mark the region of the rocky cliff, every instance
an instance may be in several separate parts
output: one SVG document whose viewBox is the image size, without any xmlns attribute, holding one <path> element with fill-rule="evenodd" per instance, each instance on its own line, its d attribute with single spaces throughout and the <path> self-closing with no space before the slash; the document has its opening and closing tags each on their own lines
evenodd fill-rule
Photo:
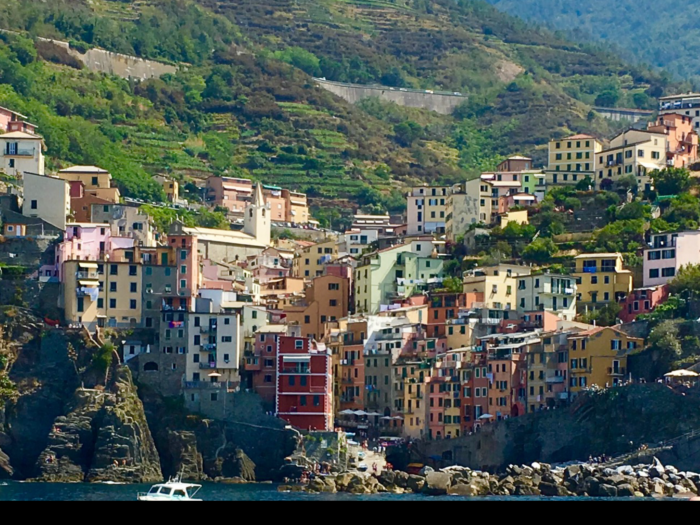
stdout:
<svg viewBox="0 0 700 525">
<path fill-rule="evenodd" d="M 46 329 L 42 322 L 25 309 L 5 307 L 0 314 L 2 329 L 0 352 L 8 362 L 7 374 L 16 391 L 0 404 L 0 476 L 48 481 L 99 481 L 103 480 L 149 482 L 162 479 L 159 457 L 147 423 L 143 408 L 129 370 L 119 364 L 117 355 L 109 347 L 101 347 L 86 331 L 74 330 Z"/>
</svg>

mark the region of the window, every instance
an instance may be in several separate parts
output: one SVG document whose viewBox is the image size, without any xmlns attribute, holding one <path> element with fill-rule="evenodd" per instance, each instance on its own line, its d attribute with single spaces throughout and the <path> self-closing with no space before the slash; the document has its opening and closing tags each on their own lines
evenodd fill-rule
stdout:
<svg viewBox="0 0 700 525">
<path fill-rule="evenodd" d="M 295 349 L 303 349 L 303 345 L 304 341 L 300 339 L 295 341 Z"/>
<path fill-rule="evenodd" d="M 658 278 L 659 276 L 659 269 L 650 269 L 649 272 L 649 278 Z"/>
<path fill-rule="evenodd" d="M 137 293 L 137 283 L 130 283 L 130 292 L 133 293 Z"/>
<path fill-rule="evenodd" d="M 313 402 L 314 406 L 320 406 L 320 396 L 316 395 L 314 395 L 313 398 Z"/>
<path fill-rule="evenodd" d="M 130 265 L 129 268 L 129 275 L 132 276 L 136 276 L 137 274 L 137 266 L 135 265 Z"/>
<path fill-rule="evenodd" d="M 38 209 L 38 205 L 37 200 L 31 200 L 31 209 L 35 210 Z"/>
<path fill-rule="evenodd" d="M 337 306 L 337 300 L 330 300 L 330 302 L 329 302 L 331 307 L 333 307 Z"/>
<path fill-rule="evenodd" d="M 187 251 L 185 250 L 181 250 L 180 252 L 180 256 L 181 260 L 186 260 L 187 256 Z"/>
<path fill-rule="evenodd" d="M 305 406 L 307 405 L 307 401 L 306 396 L 300 396 L 300 406 Z"/>
<path fill-rule="evenodd" d="M 111 282 L 110 285 L 110 292 L 117 292 L 117 283 L 115 282 Z"/>
<path fill-rule="evenodd" d="M 84 299 L 83 297 L 79 297 L 78 299 L 77 297 L 77 312 L 83 312 L 84 310 Z"/>
<path fill-rule="evenodd" d="M 110 308 L 117 308 L 117 300 L 115 299 L 110 299 L 110 300 L 109 304 Z"/>
<path fill-rule="evenodd" d="M 306 324 L 310 324 L 310 315 L 309 317 L 308 315 L 304 317 L 304 323 Z"/>
<path fill-rule="evenodd" d="M 104 299 L 100 298 L 98 298 L 97 303 L 97 308 L 100 309 L 104 308 Z"/>
<path fill-rule="evenodd" d="M 295 376 L 289 376 L 288 380 L 289 386 L 295 386 Z"/>
<path fill-rule="evenodd" d="M 232 341 L 232 336 L 222 336 L 221 340 L 223 344 L 224 343 L 231 343 Z"/>
<path fill-rule="evenodd" d="M 114 276 L 118 275 L 118 265 L 114 264 L 111 264 L 110 267 L 110 275 L 114 275 Z"/>
<path fill-rule="evenodd" d="M 135 310 L 137 309 L 137 301 L 135 300 L 130 300 L 130 309 Z"/>
<path fill-rule="evenodd" d="M 180 273 L 183 275 L 186 275 L 187 273 L 187 267 L 186 265 L 182 265 L 180 269 Z"/>
<path fill-rule="evenodd" d="M 675 268 L 673 267 L 662 268 L 662 277 L 671 277 L 675 276 Z"/>
</svg>

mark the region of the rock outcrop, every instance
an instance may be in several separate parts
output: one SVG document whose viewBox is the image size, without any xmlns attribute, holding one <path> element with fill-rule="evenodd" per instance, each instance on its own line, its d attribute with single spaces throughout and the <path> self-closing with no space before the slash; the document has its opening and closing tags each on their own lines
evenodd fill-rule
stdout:
<svg viewBox="0 0 700 525">
<path fill-rule="evenodd" d="M 13 476 L 14 470 L 10 464 L 9 458 L 0 448 L 0 479 L 9 479 Z"/>
<path fill-rule="evenodd" d="M 128 369 L 120 368 L 109 391 L 99 390 L 77 390 L 72 403 L 66 411 L 66 415 L 57 418 L 50 433 L 47 447 L 39 456 L 37 467 L 39 474 L 36 480 L 69 482 L 84 481 L 110 481 L 144 483 L 154 482 L 162 480 L 159 458 L 143 412 L 143 407 L 137 395 Z"/>
<path fill-rule="evenodd" d="M 168 439 L 168 451 L 174 472 L 182 475 L 182 478 L 192 481 L 199 481 L 208 479 L 204 472 L 202 456 L 197 447 L 197 441 L 195 433 L 190 431 L 168 431 L 167 435 Z"/>
</svg>

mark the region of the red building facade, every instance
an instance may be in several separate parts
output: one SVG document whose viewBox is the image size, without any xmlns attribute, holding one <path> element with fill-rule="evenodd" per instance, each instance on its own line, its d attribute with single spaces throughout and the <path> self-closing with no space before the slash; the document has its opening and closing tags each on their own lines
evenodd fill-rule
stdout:
<svg viewBox="0 0 700 525">
<path fill-rule="evenodd" d="M 331 354 L 324 344 L 315 342 L 308 338 L 281 336 L 278 340 L 277 351 L 276 415 L 296 428 L 311 430 L 333 430 L 333 386 Z"/>
</svg>

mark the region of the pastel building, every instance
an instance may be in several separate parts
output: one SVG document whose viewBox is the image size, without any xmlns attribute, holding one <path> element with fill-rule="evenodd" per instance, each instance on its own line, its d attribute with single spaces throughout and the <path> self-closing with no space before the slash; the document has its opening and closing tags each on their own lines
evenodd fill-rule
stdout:
<svg viewBox="0 0 700 525">
<path fill-rule="evenodd" d="M 593 136 L 585 134 L 576 134 L 565 138 L 549 141 L 548 162 L 546 173 L 546 185 L 574 185 L 588 177 L 595 181 L 596 167 L 596 155 L 603 150 L 603 144 Z"/>
<path fill-rule="evenodd" d="M 577 290 L 575 278 L 571 276 L 546 274 L 518 276 L 517 297 L 517 307 L 520 312 L 526 312 L 539 310 L 551 312 L 566 320 L 574 320 L 576 313 L 576 298 Z"/>
<path fill-rule="evenodd" d="M 627 360 L 629 355 L 643 349 L 644 339 L 632 337 L 615 327 L 594 327 L 588 330 L 570 336 L 568 344 L 569 370 L 569 390 L 574 398 L 585 389 L 594 385 L 603 388 L 617 385 L 628 377 Z"/>
<path fill-rule="evenodd" d="M 45 171 L 45 164 L 44 155 L 45 145 L 42 137 L 31 132 L 23 131 L 11 131 L 11 132 L 0 134 L 0 169 L 10 176 L 18 177 L 27 172 L 43 175 Z"/>
<path fill-rule="evenodd" d="M 622 309 L 619 316 L 623 323 L 633 322 L 638 315 L 650 313 L 659 305 L 664 303 L 668 298 L 669 292 L 666 284 L 634 289 L 631 294 L 627 296 L 625 300 L 621 305 Z"/>
<path fill-rule="evenodd" d="M 463 279 L 463 293 L 468 294 L 480 294 L 484 299 L 481 307 L 493 310 L 516 310 L 518 303 L 517 293 L 518 279 L 529 275 L 531 271 L 529 267 L 523 266 L 502 264 L 497 266 L 481 267 L 465 272 Z"/>
<path fill-rule="evenodd" d="M 632 291 L 633 285 L 632 272 L 623 268 L 623 258 L 621 253 L 593 253 L 589 254 L 582 254 L 575 257 L 576 270 L 573 275 L 576 279 L 578 309 L 597 308 L 612 302 L 620 302 Z"/>
<path fill-rule="evenodd" d="M 483 180 L 479 178 L 454 186 L 447 199 L 446 220 L 446 239 L 453 242 L 459 235 L 463 235 L 472 224 L 491 224 L 493 220 L 493 215 L 497 210 L 497 205 L 493 206 L 493 188 L 489 180 Z"/>
<path fill-rule="evenodd" d="M 429 187 L 417 187 L 411 189 L 407 197 L 407 235 L 419 235 L 435 233 L 440 234 L 445 233 L 445 228 L 447 209 L 447 198 L 451 192 L 451 187 Z"/>
<path fill-rule="evenodd" d="M 644 260 L 643 267 L 643 287 L 649 287 L 662 285 L 667 283 L 675 277 L 682 266 L 700 263 L 700 230 L 675 233 L 666 233 L 652 234 L 648 247 L 644 249 L 643 256 Z"/>
<path fill-rule="evenodd" d="M 78 182 L 82 183 L 85 189 L 95 196 L 113 203 L 118 203 L 120 199 L 120 193 L 118 188 L 112 186 L 112 176 L 107 170 L 94 166 L 74 166 L 66 169 L 59 170 L 57 176 L 62 179 L 70 183 L 74 182 Z"/>
<path fill-rule="evenodd" d="M 684 115 L 681 113 L 668 113 L 659 115 L 656 122 L 648 125 L 648 131 L 656 133 L 664 133 L 667 138 L 667 146 L 666 159 L 667 165 L 679 168 L 687 166 L 691 162 L 697 160 L 698 156 L 698 134 L 693 126 L 693 117 Z"/>
<path fill-rule="evenodd" d="M 70 211 L 70 204 L 69 187 L 67 183 L 59 178 L 26 172 L 23 176 L 23 195 L 22 214 L 27 217 L 39 218 L 61 230 L 65 231 Z"/>
<path fill-rule="evenodd" d="M 697 131 L 700 127 L 700 93 L 691 93 L 686 93 L 660 97 L 659 100 L 659 117 L 665 117 L 666 115 L 679 114 L 688 117 L 692 120 L 692 127 Z"/>
<path fill-rule="evenodd" d="M 597 173 L 596 184 L 600 189 L 610 189 L 615 181 L 624 176 L 634 176 L 637 180 L 639 189 L 643 191 L 651 189 L 651 181 L 649 174 L 653 171 L 665 168 L 668 148 L 667 134 L 640 130 L 631 129 L 621 133 L 612 139 L 608 148 L 596 153 L 596 169 Z"/>
<path fill-rule="evenodd" d="M 253 184 L 251 180 L 238 178 L 210 176 L 206 182 L 206 202 L 214 206 L 226 207 L 230 212 L 235 213 L 242 214 L 247 205 L 251 201 L 253 190 Z"/>
</svg>

